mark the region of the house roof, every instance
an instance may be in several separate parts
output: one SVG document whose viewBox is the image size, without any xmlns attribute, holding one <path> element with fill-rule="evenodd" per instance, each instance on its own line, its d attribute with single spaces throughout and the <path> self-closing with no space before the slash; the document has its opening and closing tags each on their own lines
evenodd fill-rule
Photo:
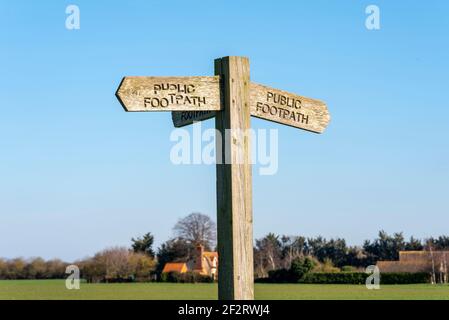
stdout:
<svg viewBox="0 0 449 320">
<path fill-rule="evenodd" d="M 205 257 L 210 259 L 217 258 L 218 260 L 218 253 L 216 252 L 203 252 L 203 257 Z"/>
<path fill-rule="evenodd" d="M 173 272 L 177 272 L 181 273 L 186 270 L 187 267 L 186 264 L 187 263 L 181 262 L 177 263 L 166 263 L 164 267 L 162 272 L 165 273 Z"/>
</svg>

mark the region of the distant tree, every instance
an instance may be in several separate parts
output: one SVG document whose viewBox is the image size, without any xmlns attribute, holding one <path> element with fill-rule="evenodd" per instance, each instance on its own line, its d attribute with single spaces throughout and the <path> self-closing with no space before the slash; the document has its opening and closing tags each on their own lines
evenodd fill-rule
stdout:
<svg viewBox="0 0 449 320">
<path fill-rule="evenodd" d="M 259 265 L 255 267 L 257 271 L 263 274 L 267 274 L 267 271 L 278 269 L 281 265 L 282 255 L 282 245 L 278 235 L 270 233 L 263 238 L 256 240 L 256 249 L 255 247 L 256 255 L 256 261 Z"/>
<path fill-rule="evenodd" d="M 0 258 L 0 280 L 4 280 L 8 278 L 6 278 L 7 272 L 7 263 L 4 259 Z"/>
<path fill-rule="evenodd" d="M 308 253 L 312 255 L 317 258 L 320 262 L 324 262 L 326 260 L 331 260 L 334 265 L 341 267 L 347 263 L 347 256 L 349 248 L 347 246 L 345 240 L 341 238 L 331 239 L 328 241 L 324 238 L 320 236 L 316 238 L 309 238 L 307 241 L 309 249 Z"/>
<path fill-rule="evenodd" d="M 144 280 L 149 280 L 151 273 L 154 269 L 155 265 L 155 261 L 147 255 L 142 253 L 136 253 L 124 247 L 112 247 L 97 253 L 94 257 L 77 262 L 81 269 L 83 278 L 85 278 L 90 282 L 110 282 L 133 281 L 137 279 Z"/>
<path fill-rule="evenodd" d="M 305 257 L 295 258 L 292 262 L 291 266 L 290 271 L 295 281 L 299 281 L 300 280 L 307 274 L 313 270 L 317 264 L 317 262 L 311 257 L 307 256 Z"/>
<path fill-rule="evenodd" d="M 348 251 L 348 247 L 346 245 L 346 240 L 339 238 L 335 238 L 337 239 L 332 239 L 328 241 L 325 245 L 324 250 L 324 254 L 322 262 L 326 262 L 327 259 L 331 261 L 335 266 L 340 267 L 346 264 L 346 259 Z"/>
<path fill-rule="evenodd" d="M 133 279 L 137 280 L 142 281 L 148 280 L 153 271 L 155 270 L 156 264 L 155 260 L 150 257 L 146 254 L 142 253 L 134 253 L 129 256 L 128 261 L 132 271 L 132 275 Z"/>
<path fill-rule="evenodd" d="M 132 248 L 135 253 L 142 253 L 147 255 L 152 258 L 154 258 L 155 254 L 152 247 L 154 242 L 154 236 L 149 232 L 150 233 L 146 233 L 143 237 L 133 238 L 131 239 L 132 243 Z"/>
<path fill-rule="evenodd" d="M 431 283 L 434 284 L 436 283 L 436 269 L 434 256 L 433 252 L 434 250 L 433 246 L 434 246 L 432 239 L 428 239 L 426 244 L 426 248 L 430 253 L 432 270 L 431 277 Z"/>
<path fill-rule="evenodd" d="M 26 276 L 29 279 L 42 279 L 46 278 L 46 265 L 45 261 L 41 258 L 34 258 L 26 264 L 25 268 Z"/>
<path fill-rule="evenodd" d="M 341 270 L 341 269 L 335 266 L 332 260 L 326 257 L 322 263 L 317 262 L 315 268 L 314 266 L 313 272 L 333 273 L 342 271 Z"/>
<path fill-rule="evenodd" d="M 46 273 L 45 278 L 52 279 L 61 279 L 66 277 L 65 271 L 68 264 L 58 259 L 52 259 L 54 260 L 49 260 L 45 262 L 46 265 L 45 270 L 46 268 Z"/>
<path fill-rule="evenodd" d="M 9 260 L 7 263 L 7 278 L 10 279 L 26 279 L 26 271 L 25 266 L 26 268 L 26 262 L 21 258 L 14 258 L 16 259 Z"/>
<path fill-rule="evenodd" d="M 433 249 L 436 250 L 449 250 L 449 236 L 439 236 L 438 238 L 434 238 L 432 237 L 425 240 L 426 245 L 428 246 L 429 244 L 432 245 Z"/>
<path fill-rule="evenodd" d="M 129 250 L 124 247 L 111 247 L 113 248 L 106 249 L 98 253 L 94 256 L 94 260 L 98 265 L 100 269 L 104 272 L 104 280 L 107 282 L 121 280 L 128 280 L 130 273 L 130 267 L 128 263 Z"/>
<path fill-rule="evenodd" d="M 356 246 L 352 246 L 348 248 L 344 263 L 341 267 L 346 266 L 361 267 L 365 267 L 368 265 L 367 262 L 367 256 L 365 252 L 362 247 Z"/>
<path fill-rule="evenodd" d="M 315 238 L 308 238 L 307 240 L 308 250 L 308 254 L 317 258 L 318 260 L 323 261 L 326 256 L 325 248 L 327 243 L 326 239 L 321 236 L 319 236 Z"/>
<path fill-rule="evenodd" d="M 67 264 L 59 260 L 52 260 L 46 261 L 43 259 L 38 257 L 27 260 L 21 258 L 17 258 L 10 260 L 0 259 L 0 279 L 12 280 L 15 279 L 61 279 L 65 277 L 65 268 Z"/>
<path fill-rule="evenodd" d="M 282 256 L 282 260 L 283 268 L 288 269 L 291 265 L 293 259 L 300 257 L 304 255 L 306 250 L 306 239 L 301 236 L 281 236 Z"/>
<path fill-rule="evenodd" d="M 376 263 L 376 261 L 389 260 L 399 260 L 399 251 L 404 250 L 405 248 L 405 243 L 404 238 L 402 233 L 394 233 L 393 236 L 388 235 L 384 230 L 379 232 L 378 238 L 371 242 L 367 240 L 364 244 L 363 247 L 368 256 L 367 262 L 370 264 Z"/>
<path fill-rule="evenodd" d="M 405 243 L 405 250 L 412 250 L 419 251 L 424 249 L 424 247 L 421 241 L 422 240 L 417 239 L 412 236 L 409 241 Z"/>
<path fill-rule="evenodd" d="M 192 213 L 187 216 L 179 220 L 174 227 L 174 231 L 177 238 L 182 239 L 195 246 L 199 244 L 203 245 L 207 250 L 211 250 L 215 247 L 216 239 L 216 227 L 215 223 L 209 216 L 199 213 Z"/>
</svg>

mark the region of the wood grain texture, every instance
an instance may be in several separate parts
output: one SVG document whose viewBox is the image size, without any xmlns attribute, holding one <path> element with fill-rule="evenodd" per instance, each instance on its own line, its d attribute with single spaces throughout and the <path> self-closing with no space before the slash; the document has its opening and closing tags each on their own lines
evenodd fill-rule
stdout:
<svg viewBox="0 0 449 320">
<path fill-rule="evenodd" d="M 220 110 L 221 107 L 220 98 L 219 77 L 213 76 L 207 77 L 124 77 L 116 93 L 118 99 L 126 111 L 172 111 L 176 110 L 181 111 L 195 111 Z"/>
<path fill-rule="evenodd" d="M 172 114 L 172 120 L 175 127 L 177 128 L 192 124 L 195 122 L 199 121 L 203 121 L 215 117 L 216 113 L 216 111 L 173 111 Z"/>
<path fill-rule="evenodd" d="M 217 213 L 219 268 L 219 279 L 218 283 L 219 299 L 224 300 L 254 300 L 253 249 L 252 187 L 251 157 L 251 143 L 249 135 L 241 134 L 250 128 L 250 108 L 249 101 L 250 95 L 249 62 L 247 58 L 239 57 L 226 57 L 215 60 L 215 74 L 222 76 L 222 94 L 224 106 L 223 111 L 216 113 L 216 128 L 221 134 L 223 143 L 217 138 Z"/>
<path fill-rule="evenodd" d="M 322 133 L 325 129 L 330 121 L 330 115 L 324 102 L 290 93 L 285 91 L 254 83 L 251 83 L 251 115 L 260 118 L 276 122 L 316 133 Z"/>
</svg>

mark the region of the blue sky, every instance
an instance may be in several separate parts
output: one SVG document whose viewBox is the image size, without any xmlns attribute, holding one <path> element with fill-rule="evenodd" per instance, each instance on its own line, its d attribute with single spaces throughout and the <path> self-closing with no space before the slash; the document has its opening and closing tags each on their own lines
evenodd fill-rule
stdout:
<svg viewBox="0 0 449 320">
<path fill-rule="evenodd" d="M 90 255 L 108 246 L 130 244 L 130 238 L 151 231 L 159 244 L 172 235 L 171 229 L 177 220 L 195 210 L 215 217 L 215 167 L 206 165 L 176 166 L 170 163 L 169 152 L 174 143 L 169 141 L 172 125 L 169 113 L 125 113 L 113 94 L 124 75 L 213 75 L 213 59 L 229 55 L 249 56 L 251 65 L 251 78 L 256 82 L 326 101 L 333 120 L 324 135 L 319 135 L 253 118 L 253 128 L 279 128 L 279 172 L 272 176 L 259 176 L 255 170 L 253 179 L 254 233 L 257 238 L 269 232 L 310 236 L 344 237 L 353 245 L 375 237 L 379 229 L 423 237 L 448 233 L 449 217 L 449 106 L 447 101 L 449 64 L 449 3 L 444 1 L 256 1 L 128 1 L 123 3 L 102 1 L 40 1 L 0 1 L 0 257 L 30 256 L 57 257 L 70 260 Z M 380 7 L 381 30 L 372 31 L 365 29 L 365 9 L 371 3 Z M 65 9 L 68 4 L 78 4 L 81 14 L 81 30 L 67 30 Z M 213 127 L 213 121 L 206 121 L 204 127 Z"/>
</svg>

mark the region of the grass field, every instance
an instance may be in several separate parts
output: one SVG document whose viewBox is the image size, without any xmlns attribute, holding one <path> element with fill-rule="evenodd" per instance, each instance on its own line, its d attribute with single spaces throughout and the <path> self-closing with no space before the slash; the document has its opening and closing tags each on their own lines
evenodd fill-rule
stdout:
<svg viewBox="0 0 449 320">
<path fill-rule="evenodd" d="M 108 284 L 93 284 L 81 283 L 81 290 L 66 290 L 64 280 L 19 280 L 17 281 L 0 281 L 0 300 L 11 299 L 120 299 L 168 299 L 172 300 L 183 299 L 217 299 L 217 284 L 178 284 L 156 283 Z M 449 286 L 445 285 L 383 285 L 380 290 L 368 290 L 364 285 L 315 285 L 293 284 L 255 284 L 255 299 L 276 299 L 280 300 L 289 299 L 444 299 L 449 300 Z"/>
</svg>

